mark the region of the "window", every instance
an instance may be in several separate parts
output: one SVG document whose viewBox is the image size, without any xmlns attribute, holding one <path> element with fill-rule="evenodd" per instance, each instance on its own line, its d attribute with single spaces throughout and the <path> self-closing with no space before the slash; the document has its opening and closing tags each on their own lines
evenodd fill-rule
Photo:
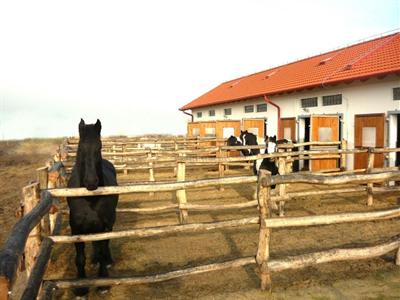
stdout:
<svg viewBox="0 0 400 300">
<path fill-rule="evenodd" d="M 208 137 L 215 137 L 215 128 L 205 128 L 205 136 Z"/>
<path fill-rule="evenodd" d="M 332 142 L 332 128 L 330 127 L 319 127 L 318 130 L 318 140 L 321 142 Z"/>
<path fill-rule="evenodd" d="M 224 110 L 224 115 L 231 115 L 232 113 L 232 109 L 231 108 L 227 108 L 225 109 Z"/>
<path fill-rule="evenodd" d="M 197 112 L 197 118 L 202 118 L 202 112 Z"/>
<path fill-rule="evenodd" d="M 250 133 L 255 134 L 253 135 L 258 136 L 259 128 L 253 127 L 245 129 Z"/>
<path fill-rule="evenodd" d="M 311 98 L 307 98 L 301 99 L 301 107 L 304 108 L 313 107 L 317 107 L 318 105 L 318 99 L 317 97 L 313 97 Z"/>
<path fill-rule="evenodd" d="M 223 138 L 226 139 L 224 138 L 229 138 L 231 136 L 235 136 L 235 132 L 234 128 L 230 127 L 224 127 L 223 130 Z"/>
<path fill-rule="evenodd" d="M 376 127 L 363 127 L 362 130 L 362 147 L 376 147 Z"/>
<path fill-rule="evenodd" d="M 400 87 L 395 87 L 397 88 L 393 88 L 393 100 L 400 100 Z"/>
<path fill-rule="evenodd" d="M 342 104 L 342 95 L 340 94 L 336 94 L 338 95 L 333 95 L 323 96 L 322 98 L 323 102 L 323 106 L 335 105 L 339 105 Z"/>
<path fill-rule="evenodd" d="M 254 105 L 246 105 L 245 107 L 244 105 L 244 109 L 245 113 L 250 113 L 254 112 Z"/>
<path fill-rule="evenodd" d="M 195 137 L 199 136 L 200 134 L 200 128 L 192 128 L 192 136 Z"/>
<path fill-rule="evenodd" d="M 210 117 L 215 116 L 215 110 L 209 110 L 209 115 Z"/>
<path fill-rule="evenodd" d="M 267 104 L 265 103 L 261 104 L 258 104 L 257 107 L 257 112 L 266 112 L 267 110 Z"/>
<path fill-rule="evenodd" d="M 283 138 L 289 140 L 291 140 L 291 127 L 284 127 Z"/>
</svg>

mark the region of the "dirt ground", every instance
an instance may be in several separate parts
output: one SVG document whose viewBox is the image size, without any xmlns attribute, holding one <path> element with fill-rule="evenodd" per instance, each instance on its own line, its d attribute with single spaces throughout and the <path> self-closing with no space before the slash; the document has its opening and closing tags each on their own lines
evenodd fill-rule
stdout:
<svg viewBox="0 0 400 300">
<path fill-rule="evenodd" d="M 285 271 L 272 274 L 273 289 L 271 293 L 261 291 L 255 265 L 185 277 L 160 283 L 132 286 L 114 286 L 105 297 L 91 288 L 90 299 L 269 299 L 400 299 L 400 268 L 394 265 L 394 252 L 382 257 L 368 260 L 330 263 L 298 270 Z M 250 225 L 245 227 L 198 233 L 171 234 L 157 237 L 116 239 L 110 242 L 115 262 L 110 271 L 110 276 L 137 276 L 160 273 L 248 256 L 255 255 L 258 242 L 258 225 Z M 378 242 L 399 234 L 400 219 L 382 221 L 322 226 L 279 229 L 272 230 L 271 241 L 271 259 L 340 247 L 359 247 Z M 365 211 L 399 205 L 396 195 L 377 195 L 373 208 L 365 206 L 366 195 L 347 194 L 300 198 L 287 203 L 286 216 L 301 216 L 342 212 Z M 15 221 L 12 214 L 19 200 L 19 193 L 22 186 L 35 176 L 35 168 L 44 165 L 34 160 L 19 164 L 15 157 L 10 163 L 1 151 L 1 219 L 2 223 L 0 241 L 4 241 L 5 234 Z M 237 203 L 250 200 L 255 187 L 246 185 L 234 185 L 222 191 L 211 187 L 187 191 L 188 203 L 206 204 Z M 122 213 L 118 215 L 114 230 L 120 230 L 178 223 L 178 218 L 175 212 L 159 214 L 144 214 Z M 74 245 L 58 245 L 53 250 L 52 261 L 46 274 L 46 279 L 75 278 Z M 119 207 L 144 207 L 176 202 L 173 193 L 158 193 L 154 196 L 142 193 L 120 196 Z M 189 223 L 226 220 L 259 215 L 255 207 L 250 209 L 210 212 L 189 212 Z M 142 172 L 119 176 L 119 184 L 146 180 L 148 175 Z M 217 177 L 217 171 L 189 170 L 189 179 Z M 70 299 L 74 296 L 70 290 L 60 290 L 55 293 L 55 299 Z M 155 171 L 156 180 L 174 180 L 170 171 L 162 173 Z M 289 190 L 306 190 L 312 187 L 305 185 L 289 186 Z M 96 270 L 87 264 L 88 276 L 96 276 Z M 228 175 L 246 174 L 251 171 L 233 170 Z M 69 234 L 68 221 L 65 217 L 63 234 Z M 89 258 L 91 247 L 89 243 L 86 250 Z M 50 156 L 43 154 L 44 161 Z M 5 184 L 12 180 L 14 185 Z"/>
<path fill-rule="evenodd" d="M 4 243 L 11 228 L 17 220 L 15 217 L 15 212 L 19 205 L 21 199 L 22 187 L 28 184 L 33 180 L 36 180 L 36 169 L 45 166 L 46 163 L 56 151 L 57 147 L 62 141 L 62 139 L 28 139 L 17 141 L 1 141 L 0 144 L 0 246 Z"/>
</svg>

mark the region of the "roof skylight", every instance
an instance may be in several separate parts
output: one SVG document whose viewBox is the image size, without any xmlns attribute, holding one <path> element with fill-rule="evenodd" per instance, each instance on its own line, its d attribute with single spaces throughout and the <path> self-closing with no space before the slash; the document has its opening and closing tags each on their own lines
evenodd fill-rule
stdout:
<svg viewBox="0 0 400 300">
<path fill-rule="evenodd" d="M 333 57 L 329 57 L 322 59 L 319 63 L 319 65 L 323 65 L 330 61 L 330 59 L 331 61 Z"/>
</svg>

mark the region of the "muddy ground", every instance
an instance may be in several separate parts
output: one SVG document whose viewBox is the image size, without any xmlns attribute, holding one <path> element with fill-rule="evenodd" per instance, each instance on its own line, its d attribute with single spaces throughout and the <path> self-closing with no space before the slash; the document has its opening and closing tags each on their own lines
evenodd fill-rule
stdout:
<svg viewBox="0 0 400 300">
<path fill-rule="evenodd" d="M 95 289 L 91 289 L 90 299 L 189 299 L 197 298 L 206 299 L 400 299 L 400 268 L 394 265 L 394 252 L 382 257 L 371 260 L 330 263 L 298 270 L 285 271 L 272 274 L 273 289 L 271 293 L 260 291 L 255 265 L 185 277 L 160 283 L 134 286 L 114 286 L 105 297 L 98 294 Z M 198 233 L 172 234 L 164 236 L 136 239 L 129 238 L 112 240 L 111 245 L 115 262 L 110 271 L 111 276 L 140 276 L 146 274 L 157 274 L 189 267 L 234 259 L 255 254 L 258 242 L 258 226 L 250 225 L 245 227 Z M 272 230 L 271 241 L 271 259 L 329 249 L 336 247 L 359 247 L 378 242 L 399 234 L 400 219 L 386 221 Z M 396 194 L 377 196 L 373 207 L 365 207 L 366 195 L 347 194 L 343 195 L 337 194 L 328 196 L 300 198 L 287 203 L 286 210 L 287 216 L 299 216 L 356 211 L 365 211 L 382 208 L 393 207 L 399 205 Z M 3 212 L 1 216 L 2 228 L 1 242 L 14 220 L 11 214 L 18 199 L 17 193 L 25 182 L 24 178 L 35 178 L 34 162 L 27 162 L 16 169 L 16 162 L 3 165 L 2 157 L 1 177 L 2 187 L 1 201 Z M 250 200 L 254 187 L 246 185 L 236 185 L 227 188 L 222 192 L 212 187 L 187 191 L 188 203 L 236 203 Z M 118 215 L 114 230 L 118 230 L 172 224 L 177 224 L 178 218 L 175 212 L 152 215 L 139 215 L 131 213 L 122 213 Z M 73 245 L 57 245 L 53 251 L 52 260 L 46 275 L 46 279 L 75 278 L 74 251 Z M 176 202 L 173 193 L 158 193 L 154 196 L 143 193 L 121 196 L 119 207 L 143 207 Z M 255 207 L 243 210 L 236 210 L 212 212 L 189 212 L 189 223 L 226 220 L 259 215 Z M 145 181 L 148 177 L 144 172 L 118 176 L 120 184 L 137 181 Z M 189 172 L 189 178 L 209 178 L 218 176 L 216 171 L 194 170 Z M 72 291 L 60 290 L 55 293 L 55 299 L 73 299 Z M 161 173 L 155 171 L 156 180 L 174 180 L 171 171 Z M 316 187 L 305 185 L 289 186 L 289 190 L 304 190 Z M 230 170 L 228 175 L 249 174 L 249 171 Z M 87 268 L 89 276 L 96 276 L 96 270 L 87 264 Z M 69 234 L 68 222 L 65 218 L 63 234 Z M 8 182 L 17 182 L 12 185 L 3 185 L 4 173 Z M 89 244 L 86 249 L 89 257 L 91 248 Z M 22 169 L 26 172 L 25 177 L 21 176 Z M 20 175 L 12 175 L 16 171 Z M 12 188 L 16 191 L 6 191 Z"/>
</svg>

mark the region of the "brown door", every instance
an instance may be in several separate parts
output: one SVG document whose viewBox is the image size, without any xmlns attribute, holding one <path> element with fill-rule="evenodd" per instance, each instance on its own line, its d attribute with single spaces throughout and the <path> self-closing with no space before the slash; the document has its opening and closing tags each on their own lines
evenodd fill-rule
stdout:
<svg viewBox="0 0 400 300">
<path fill-rule="evenodd" d="M 190 137 L 195 137 L 200 136 L 200 126 L 198 122 L 189 122 L 187 125 L 187 136 Z"/>
<path fill-rule="evenodd" d="M 215 121 L 212 121 L 208 122 L 192 122 L 188 123 L 187 128 L 187 133 L 188 137 L 201 137 L 214 138 L 215 140 L 216 134 L 216 123 Z M 215 142 L 205 141 L 200 141 L 198 146 L 210 146 L 215 145 Z"/>
<path fill-rule="evenodd" d="M 259 140 L 263 141 L 265 134 L 264 130 L 265 128 L 265 120 L 263 119 L 243 119 L 243 130 L 247 130 L 257 136 Z"/>
<path fill-rule="evenodd" d="M 338 141 L 339 139 L 339 116 L 327 116 L 311 116 L 311 141 L 329 142 Z M 334 169 L 338 167 L 338 159 L 315 159 L 311 161 L 311 171 L 317 171 L 321 170 Z M 310 149 L 317 150 L 327 150 L 335 148 L 336 149 L 338 147 L 326 146 L 315 146 Z"/>
<path fill-rule="evenodd" d="M 225 121 L 217 121 L 216 124 L 216 135 L 218 139 L 222 139 L 226 141 L 231 135 L 238 137 L 240 136 L 241 121 L 237 120 L 227 120 Z M 237 151 L 230 151 L 228 156 L 239 156 L 241 152 Z M 223 143 L 219 143 L 219 145 L 221 145 L 225 143 L 224 141 Z"/>
<path fill-rule="evenodd" d="M 216 124 L 216 134 L 217 138 L 227 139 L 230 137 L 229 136 L 233 135 L 238 137 L 240 134 L 240 121 L 238 120 L 230 120 L 228 121 L 217 121 Z"/>
<path fill-rule="evenodd" d="M 355 115 L 355 148 L 361 149 L 371 147 L 377 148 L 384 147 L 384 138 L 385 114 L 370 114 L 368 115 Z M 367 167 L 368 155 L 367 153 L 360 153 L 354 155 L 354 169 L 362 169 Z M 384 161 L 383 154 L 375 154 L 374 161 L 374 167 L 378 168 L 383 167 Z"/>
<path fill-rule="evenodd" d="M 279 136 L 279 139 L 285 139 L 295 141 L 296 139 L 296 119 L 294 118 L 282 118 L 281 120 Z"/>
<path fill-rule="evenodd" d="M 200 137 L 202 137 L 210 139 L 215 139 L 216 137 L 216 122 L 214 121 L 208 121 L 210 122 L 204 121 L 206 122 L 199 122 L 200 128 Z M 216 145 L 216 142 L 214 141 L 202 141 L 200 144 L 200 146 L 207 147 Z"/>
</svg>

